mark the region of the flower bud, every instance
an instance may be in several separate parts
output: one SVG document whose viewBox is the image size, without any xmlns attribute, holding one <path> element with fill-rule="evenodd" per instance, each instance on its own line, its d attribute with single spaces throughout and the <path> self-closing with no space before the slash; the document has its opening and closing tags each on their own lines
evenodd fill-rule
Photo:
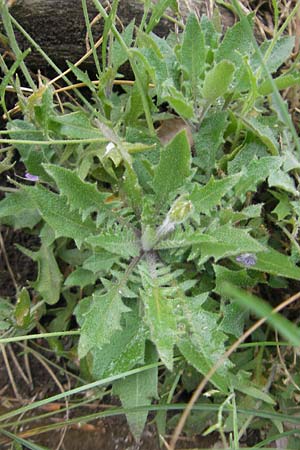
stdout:
<svg viewBox="0 0 300 450">
<path fill-rule="evenodd" d="M 167 216 L 168 216 L 170 222 L 177 224 L 181 223 L 186 220 L 193 210 L 193 205 L 191 201 L 187 200 L 183 197 L 179 197 L 173 204 Z"/>
</svg>

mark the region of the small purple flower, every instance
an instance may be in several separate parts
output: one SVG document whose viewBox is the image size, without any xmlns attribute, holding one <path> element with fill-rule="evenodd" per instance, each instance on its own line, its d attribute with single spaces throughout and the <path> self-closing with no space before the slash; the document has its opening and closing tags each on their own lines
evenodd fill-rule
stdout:
<svg viewBox="0 0 300 450">
<path fill-rule="evenodd" d="M 251 253 L 243 253 L 236 257 L 236 261 L 242 264 L 246 267 L 251 267 L 255 265 L 257 261 L 257 259 L 255 255 Z"/>
<path fill-rule="evenodd" d="M 31 174 L 32 173 L 26 172 L 25 175 L 25 177 L 27 180 L 35 182 L 39 180 L 39 176 Z"/>
</svg>

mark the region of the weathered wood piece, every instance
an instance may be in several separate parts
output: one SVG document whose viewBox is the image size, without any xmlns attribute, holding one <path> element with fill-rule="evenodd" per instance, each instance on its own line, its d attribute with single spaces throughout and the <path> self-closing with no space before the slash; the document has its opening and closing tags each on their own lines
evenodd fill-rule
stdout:
<svg viewBox="0 0 300 450">
<path fill-rule="evenodd" d="M 47 54 L 61 69 L 66 67 L 65 61 L 68 60 L 74 63 L 86 53 L 86 29 L 81 0 L 10 0 L 10 11 L 12 15 Z M 134 18 L 139 25 L 143 12 L 143 3 L 139 0 L 120 0 L 118 11 L 118 16 L 125 26 Z M 28 42 L 20 32 L 15 29 L 17 40 L 22 50 L 32 47 L 32 52 L 26 59 L 27 64 L 33 69 L 47 70 L 47 63 L 41 56 Z M 207 0 L 190 0 L 186 1 L 180 0 L 179 3 L 182 15 L 186 16 L 190 10 L 196 10 L 201 13 L 205 13 L 208 2 Z M 162 36 L 167 35 L 170 29 L 174 29 L 174 24 L 163 18 L 156 27 L 155 32 Z M 101 36 L 103 29 L 103 20 L 100 19 L 92 28 L 96 40 Z M 87 0 L 90 21 L 98 14 L 92 0 Z M 225 26 L 233 20 L 229 12 L 223 9 L 222 16 Z M 94 63 L 91 57 L 84 66 L 91 70 Z M 107 6 L 107 1 L 101 0 L 102 6 Z"/>
</svg>

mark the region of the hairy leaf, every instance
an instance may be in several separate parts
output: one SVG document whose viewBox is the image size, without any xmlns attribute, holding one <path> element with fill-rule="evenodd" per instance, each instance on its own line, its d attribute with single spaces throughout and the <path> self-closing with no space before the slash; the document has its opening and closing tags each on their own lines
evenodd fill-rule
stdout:
<svg viewBox="0 0 300 450">
<path fill-rule="evenodd" d="M 116 227 L 115 229 L 87 238 L 86 242 L 95 248 L 99 247 L 109 252 L 120 256 L 126 258 L 138 256 L 140 252 L 140 246 L 136 235 L 132 229 L 118 228 Z"/>
<path fill-rule="evenodd" d="M 127 371 L 139 364 L 143 364 L 145 355 L 145 343 L 148 336 L 148 333 L 136 310 L 134 310 L 125 315 L 123 328 L 114 332 L 110 343 L 106 344 L 101 348 L 95 347 L 92 352 L 93 358 L 93 367 L 92 372 L 95 379 L 101 379 Z"/>
<path fill-rule="evenodd" d="M 89 285 L 93 285 L 95 282 L 97 278 L 94 273 L 81 267 L 79 267 L 73 271 L 66 279 L 64 284 L 66 285 L 64 286 L 78 286 L 82 288 Z"/>
<path fill-rule="evenodd" d="M 245 126 L 250 130 L 265 144 L 269 151 L 273 156 L 277 156 L 279 153 L 278 149 L 279 147 L 277 140 L 273 131 L 269 126 L 265 125 L 258 120 L 252 117 L 248 118 L 242 117 L 241 119 Z"/>
<path fill-rule="evenodd" d="M 62 281 L 62 275 L 60 271 L 53 252 L 53 248 L 42 242 L 40 249 L 36 252 L 31 251 L 19 245 L 16 246 L 25 254 L 38 263 L 38 275 L 36 280 L 31 284 L 34 288 L 42 297 L 45 302 L 51 305 L 55 304 L 59 300 Z"/>
<path fill-rule="evenodd" d="M 143 302 L 145 310 L 145 321 L 149 328 L 151 340 L 156 346 L 159 356 L 168 369 L 172 371 L 173 365 L 173 348 L 176 342 L 177 334 L 177 329 L 176 304 L 174 299 L 170 294 L 170 289 L 161 287 L 159 278 L 160 274 L 157 270 L 155 261 L 150 260 L 147 264 L 140 265 L 140 271 L 142 279 L 143 287 L 140 292 L 141 298 Z"/>
<path fill-rule="evenodd" d="M 217 261 L 222 258 L 233 255 L 249 252 L 262 252 L 266 250 L 266 248 L 248 234 L 247 230 L 234 227 L 229 224 L 217 227 L 215 230 L 207 232 L 218 242 L 211 243 L 207 242 L 200 244 L 201 252 L 201 261 L 202 263 L 212 257 Z"/>
<path fill-rule="evenodd" d="M 277 170 L 281 166 L 282 162 L 281 158 L 277 157 L 263 157 L 261 158 L 252 160 L 246 168 L 245 168 L 239 181 L 236 185 L 235 188 L 236 195 L 241 196 L 239 195 L 245 194 L 249 191 L 255 191 L 257 185 L 266 179 L 272 172 Z"/>
<path fill-rule="evenodd" d="M 224 38 L 216 52 L 215 56 L 215 60 L 218 62 L 226 59 L 232 61 L 238 67 L 241 63 L 242 57 L 245 55 L 250 55 L 253 51 L 253 45 L 249 38 L 249 34 L 245 32 L 246 24 L 245 25 L 246 19 L 252 26 L 253 20 L 253 15 L 249 15 L 247 18 L 245 17 L 239 22 L 238 22 L 232 27 L 228 28 L 224 37 Z"/>
<path fill-rule="evenodd" d="M 171 195 L 174 196 L 178 188 L 180 188 L 191 174 L 190 164 L 191 166 L 191 154 L 186 132 L 185 129 L 175 136 L 175 138 L 164 148 L 161 151 L 160 161 L 154 172 L 154 189 L 159 203 L 165 203 Z"/>
<path fill-rule="evenodd" d="M 28 194 L 28 193 L 23 190 L 21 190 L 11 193 L 7 193 L 4 199 L 0 203 L 0 219 L 7 216 L 18 215 L 24 211 L 33 210 L 37 208 L 35 203 Z"/>
<path fill-rule="evenodd" d="M 152 398 L 157 398 L 158 371 L 157 367 L 152 369 L 132 375 L 122 380 L 116 381 L 113 386 L 113 393 L 120 397 L 123 407 L 127 409 L 150 405 Z M 147 419 L 148 411 L 132 412 L 128 412 L 126 415 L 131 431 L 137 440 L 139 440 Z M 153 354 L 148 357 L 146 363 L 154 362 L 158 359 L 154 351 Z"/>
<path fill-rule="evenodd" d="M 110 195 L 106 193 L 98 191 L 96 185 L 82 180 L 79 177 L 76 173 L 68 169 L 55 165 L 47 165 L 43 165 L 46 171 L 55 181 L 62 195 L 66 196 L 71 210 L 78 210 L 82 214 L 83 220 L 92 212 L 97 211 L 101 212 L 109 207 L 103 202 Z"/>
<path fill-rule="evenodd" d="M 197 87 L 200 80 L 200 76 L 203 72 L 205 67 L 205 63 L 206 51 L 204 39 L 204 35 L 197 17 L 195 13 L 191 13 L 188 18 L 186 24 L 181 51 L 181 62 L 187 78 L 191 84 L 192 91 L 194 95 L 197 93 Z"/>
<path fill-rule="evenodd" d="M 27 289 L 26 288 L 22 288 L 22 289 L 18 296 L 14 314 L 15 316 L 16 322 L 19 327 L 26 328 L 30 323 L 30 297 Z"/>
<path fill-rule="evenodd" d="M 190 339 L 186 337 L 180 340 L 177 345 L 181 353 L 188 362 L 190 364 L 199 372 L 205 375 L 207 374 L 213 365 L 209 359 L 208 361 L 202 352 L 201 347 L 198 343 L 195 343 Z M 228 388 L 228 384 L 226 378 L 220 374 L 216 373 L 211 377 L 212 383 L 219 389 L 223 392 L 227 392 Z M 212 331 L 207 329 L 206 342 L 204 342 L 204 347 L 210 338 L 210 331 Z"/>
<path fill-rule="evenodd" d="M 44 220 L 53 228 L 56 238 L 63 236 L 73 238 L 79 247 L 86 238 L 91 234 L 97 230 L 92 220 L 88 219 L 83 221 L 79 213 L 75 211 L 71 212 L 68 207 L 66 197 L 57 195 L 40 186 L 36 186 L 34 187 L 24 187 L 25 192 L 29 194 L 30 198 L 34 201 Z"/>
<path fill-rule="evenodd" d="M 300 279 L 300 267 L 293 263 L 291 258 L 269 247 L 267 251 L 258 254 L 256 264 L 250 269 L 252 269 L 284 277 L 293 279 L 298 280 Z"/>
<path fill-rule="evenodd" d="M 103 142 L 107 141 L 107 140 L 99 129 L 91 125 L 90 119 L 81 110 L 76 112 L 59 116 L 53 116 L 49 125 L 49 128 L 56 133 L 67 137 L 71 139 L 82 139 L 87 138 L 98 139 Z"/>
<path fill-rule="evenodd" d="M 238 175 L 228 176 L 220 180 L 215 181 L 213 176 L 205 186 L 195 185 L 191 195 L 190 194 L 190 199 L 197 213 L 208 213 L 215 207 L 219 205 L 223 196 L 238 183 L 241 175 L 237 174 Z"/>
<path fill-rule="evenodd" d="M 101 271 L 107 272 L 110 270 L 114 263 L 118 261 L 119 258 L 115 255 L 112 255 L 112 254 L 101 249 L 94 249 L 93 254 L 86 259 L 83 263 L 82 267 L 87 270 L 94 272 L 92 273 L 103 272 Z"/>
<path fill-rule="evenodd" d="M 223 137 L 227 126 L 228 126 L 227 117 L 227 112 L 223 111 L 217 111 L 205 117 L 201 124 L 201 126 L 195 138 L 195 146 L 196 156 L 194 159 L 195 164 L 205 171 L 205 175 L 210 175 L 216 164 L 216 160 L 217 152 L 220 146 L 224 141 Z"/>
<path fill-rule="evenodd" d="M 81 333 L 78 348 L 78 354 L 81 359 L 91 350 L 95 347 L 101 348 L 110 341 L 115 331 L 121 329 L 120 321 L 123 313 L 130 312 L 129 308 L 125 306 L 121 299 L 118 287 L 112 286 L 108 293 L 102 294 L 97 290 L 93 295 L 90 307 L 84 315 L 84 320 L 81 329 Z"/>
<path fill-rule="evenodd" d="M 187 119 L 191 119 L 194 114 L 193 106 L 192 102 L 185 97 L 181 91 L 177 90 L 170 80 L 166 80 L 163 85 L 162 89 L 162 93 L 161 93 L 163 101 L 167 101 L 170 105 L 176 112 L 180 116 Z"/>
<path fill-rule="evenodd" d="M 227 91 L 229 87 L 233 77 L 235 67 L 230 61 L 226 60 L 222 60 L 213 67 L 210 71 L 206 73 L 204 82 L 202 90 L 202 94 L 205 100 L 206 100 L 210 103 L 212 103 L 219 97 L 223 96 Z"/>
</svg>

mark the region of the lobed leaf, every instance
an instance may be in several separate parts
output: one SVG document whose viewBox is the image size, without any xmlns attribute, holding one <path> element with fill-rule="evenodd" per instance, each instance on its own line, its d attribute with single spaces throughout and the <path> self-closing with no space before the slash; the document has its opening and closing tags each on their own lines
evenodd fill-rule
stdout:
<svg viewBox="0 0 300 450">
<path fill-rule="evenodd" d="M 113 254 L 126 258 L 139 256 L 140 252 L 140 244 L 138 240 L 136 235 L 132 229 L 118 228 L 116 227 L 114 230 L 108 231 L 97 235 L 91 236 L 86 239 L 86 242 L 95 248 L 99 247 Z"/>
<path fill-rule="evenodd" d="M 243 253 L 254 253 L 266 251 L 266 248 L 248 234 L 248 230 L 234 227 L 230 224 L 226 224 L 218 227 L 216 229 L 207 233 L 209 235 L 213 237 L 217 242 L 207 242 L 200 244 L 201 252 L 201 261 L 202 263 L 212 257 L 217 261 L 222 258 Z"/>
<path fill-rule="evenodd" d="M 241 174 L 235 174 L 237 175 L 228 176 L 220 180 L 215 180 L 212 176 L 209 181 L 205 186 L 201 186 L 196 184 L 189 198 L 194 206 L 196 212 L 199 213 L 207 214 L 214 208 L 219 205 L 222 199 L 226 194 L 230 190 L 240 181 Z"/>
<path fill-rule="evenodd" d="M 108 205 L 104 203 L 109 194 L 101 192 L 97 189 L 96 184 L 94 184 L 81 180 L 77 173 L 67 169 L 53 164 L 45 164 L 44 167 L 46 171 L 55 181 L 62 195 L 67 197 L 70 210 L 78 210 L 82 215 L 83 221 L 92 212 L 96 211 L 101 212 L 108 209 Z"/>
<path fill-rule="evenodd" d="M 40 186 L 28 187 L 22 187 L 25 191 L 34 202 L 45 222 L 49 224 L 54 231 L 56 239 L 61 236 L 66 237 L 73 238 L 79 248 L 85 239 L 96 231 L 95 225 L 91 219 L 87 219 L 83 221 L 79 213 L 75 211 L 71 212 L 67 205 L 67 199 L 66 197 L 55 194 Z"/>
<path fill-rule="evenodd" d="M 102 294 L 97 290 L 92 296 L 92 301 L 89 309 L 83 316 L 83 323 L 81 327 L 81 333 L 78 348 L 78 352 L 79 358 L 83 358 L 87 353 L 95 347 L 102 348 L 105 344 L 109 343 L 116 330 L 120 330 L 121 326 L 120 321 L 123 313 L 127 313 L 131 310 L 122 302 L 118 287 L 112 286 L 108 293 Z"/>
</svg>

